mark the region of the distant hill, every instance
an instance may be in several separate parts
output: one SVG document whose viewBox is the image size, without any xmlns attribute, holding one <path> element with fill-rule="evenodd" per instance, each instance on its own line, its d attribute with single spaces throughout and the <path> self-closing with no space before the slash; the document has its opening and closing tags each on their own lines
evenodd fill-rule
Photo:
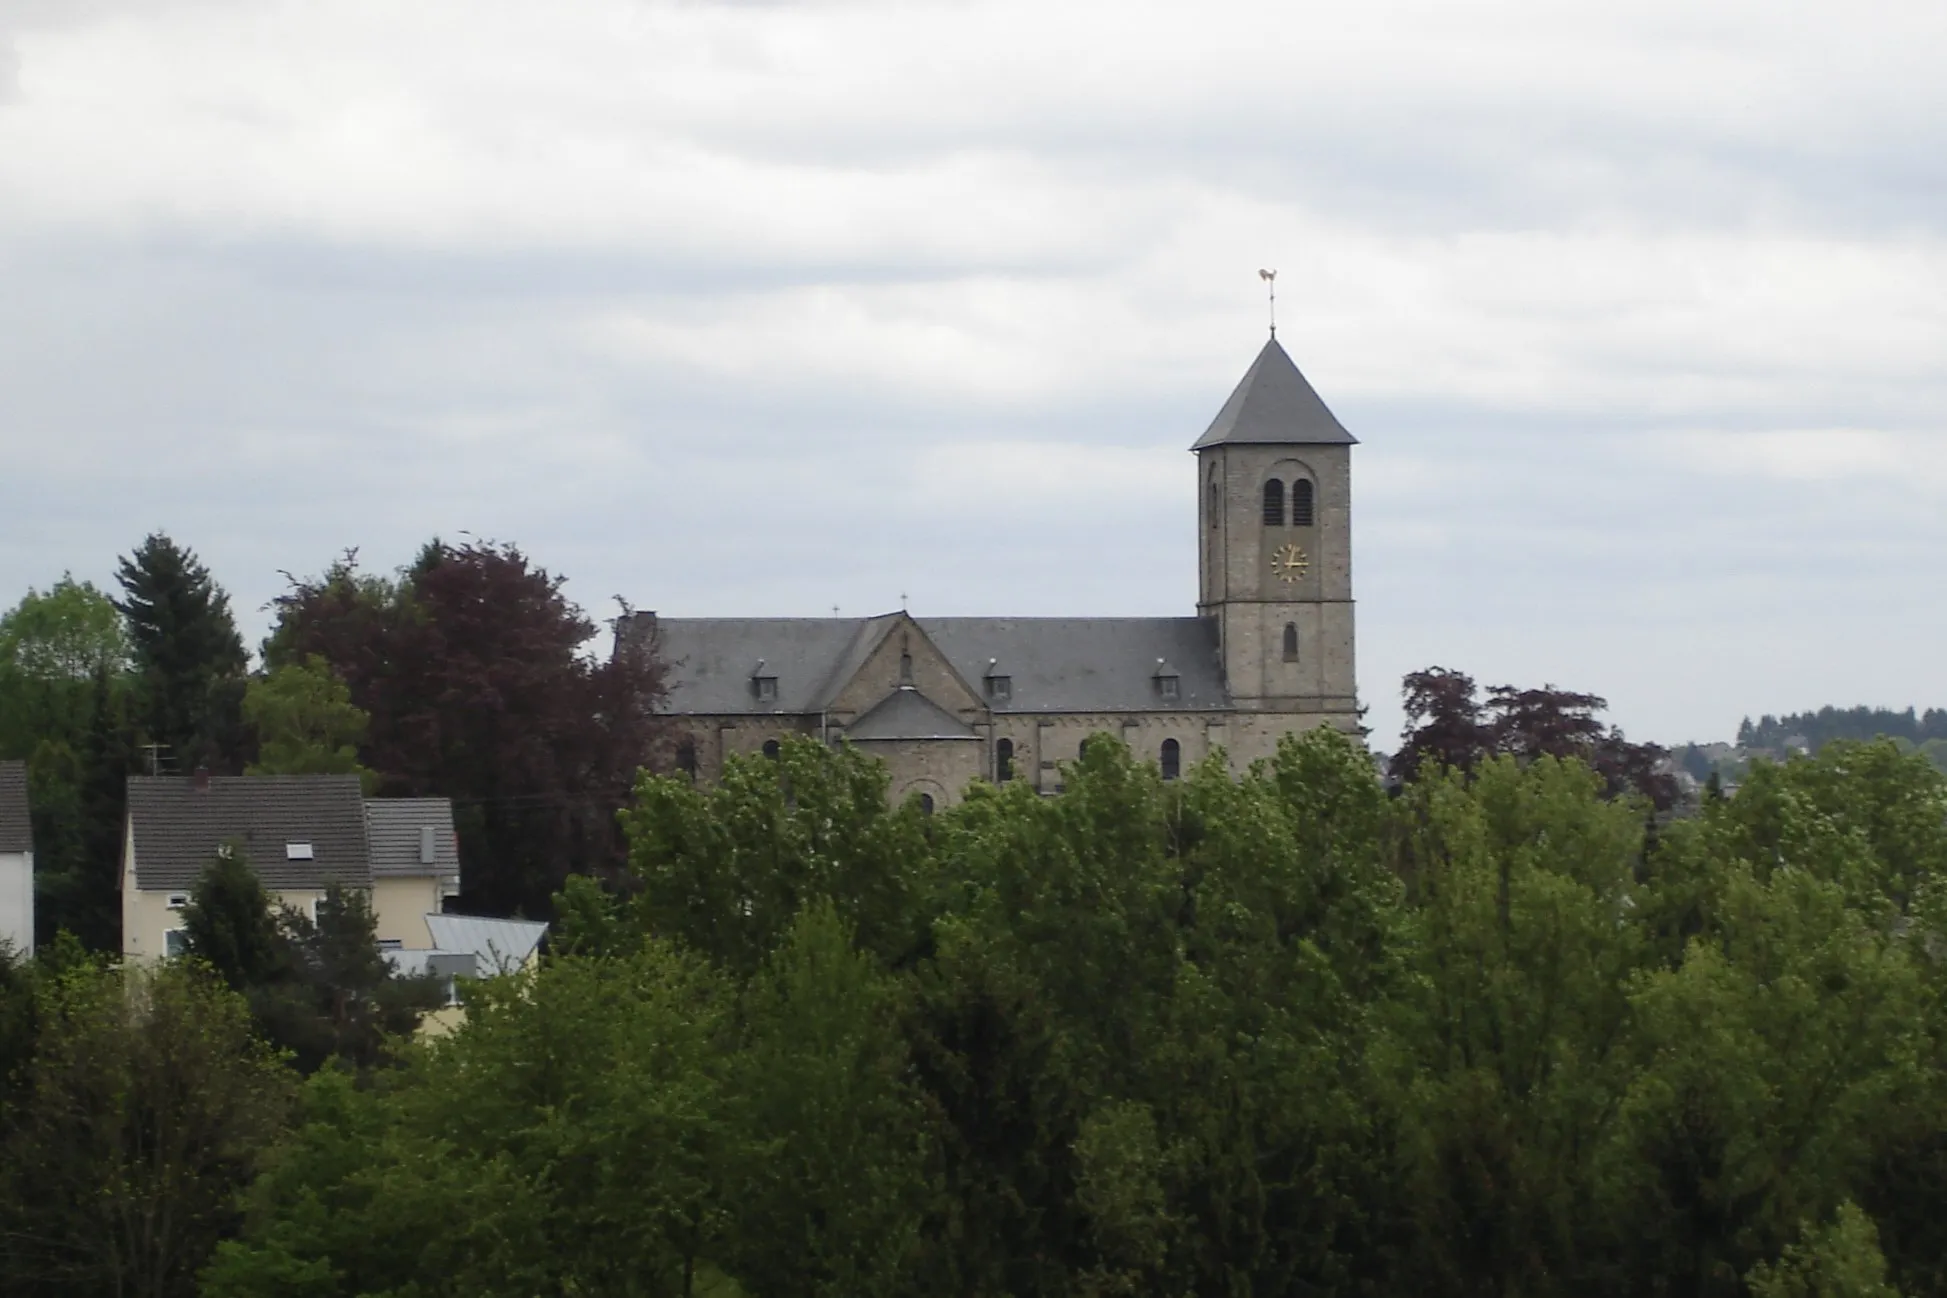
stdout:
<svg viewBox="0 0 1947 1298">
<path fill-rule="evenodd" d="M 1930 709 L 1920 714 L 1912 706 L 1900 713 L 1886 709 L 1859 707 L 1839 709 L 1828 706 L 1817 711 L 1777 717 L 1767 715 L 1754 723 L 1747 717 L 1740 727 L 1737 739 L 1739 748 L 1772 750 L 1803 746 L 1815 752 L 1833 739 L 1869 740 L 1880 737 L 1902 739 L 1917 746 L 1936 740 L 1947 740 L 1947 709 Z"/>
<path fill-rule="evenodd" d="M 1735 744 L 1687 744 L 1672 751 L 1678 767 L 1701 782 L 1714 771 L 1728 781 L 1740 779 L 1752 758 L 1784 759 L 1796 753 L 1816 753 L 1827 744 L 1839 740 L 1891 739 L 1905 751 L 1921 753 L 1943 772 L 1947 772 L 1947 709 L 1930 708 L 1923 712 L 1910 707 L 1902 711 L 1863 707 L 1841 709 L 1828 706 L 1815 711 L 1779 716 L 1766 715 L 1755 722 L 1748 718 L 1741 723 Z"/>
</svg>

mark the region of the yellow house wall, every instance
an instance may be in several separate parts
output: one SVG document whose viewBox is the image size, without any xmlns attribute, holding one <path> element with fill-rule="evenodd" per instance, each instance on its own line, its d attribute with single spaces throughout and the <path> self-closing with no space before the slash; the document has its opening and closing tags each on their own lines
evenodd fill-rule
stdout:
<svg viewBox="0 0 1947 1298">
<path fill-rule="evenodd" d="M 381 941 L 398 941 L 407 949 L 420 950 L 432 948 L 433 941 L 424 916 L 440 911 L 438 881 L 431 877 L 409 877 L 377 878 L 372 893 L 372 905 L 376 922 L 376 936 Z"/>
</svg>

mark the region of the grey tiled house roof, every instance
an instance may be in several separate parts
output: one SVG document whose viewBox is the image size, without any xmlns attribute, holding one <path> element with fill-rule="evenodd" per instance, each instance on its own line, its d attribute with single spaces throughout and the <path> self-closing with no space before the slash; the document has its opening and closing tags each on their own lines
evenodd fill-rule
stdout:
<svg viewBox="0 0 1947 1298">
<path fill-rule="evenodd" d="M 1008 677 L 1007 697 L 988 695 L 983 701 L 996 713 L 1073 712 L 1215 711 L 1227 708 L 1212 622 L 1192 618 L 918 618 L 913 621 L 971 687 L 982 691 L 989 674 Z M 828 707 L 898 613 L 872 618 L 786 619 L 760 618 L 632 618 L 628 634 L 656 634 L 659 650 L 669 665 L 670 692 L 663 709 L 678 715 L 808 714 Z M 764 676 L 776 679 L 775 699 L 759 699 L 751 686 L 760 659 Z M 1175 677 L 1175 693 L 1166 696 L 1156 683 L 1160 671 Z M 898 724 L 902 731 L 917 723 L 908 717 Z"/>
<path fill-rule="evenodd" d="M 355 775 L 207 777 L 207 788 L 198 789 L 193 778 L 133 776 L 128 779 L 128 812 L 133 834 L 138 887 L 147 890 L 190 890 L 223 843 L 238 841 L 266 888 L 273 890 L 321 889 L 330 883 L 369 888 L 373 875 L 360 781 Z M 309 844 L 307 860 L 292 844 Z"/>
<path fill-rule="evenodd" d="M 1269 340 L 1205 433 L 1191 448 L 1199 450 L 1225 443 L 1270 444 L 1352 445 L 1358 441 L 1339 422 L 1274 337 Z"/>
<path fill-rule="evenodd" d="M 458 877 L 460 868 L 450 799 L 443 798 L 390 798 L 365 800 L 364 805 L 372 874 L 376 877 L 423 876 Z"/>
<path fill-rule="evenodd" d="M 30 807 L 25 764 L 20 761 L 0 762 L 0 853 L 32 853 L 33 847 Z"/>
</svg>

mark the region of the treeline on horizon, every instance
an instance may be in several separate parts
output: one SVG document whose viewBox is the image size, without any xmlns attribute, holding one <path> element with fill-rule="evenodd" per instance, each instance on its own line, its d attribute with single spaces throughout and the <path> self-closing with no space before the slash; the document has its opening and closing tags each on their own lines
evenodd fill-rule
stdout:
<svg viewBox="0 0 1947 1298">
<path fill-rule="evenodd" d="M 1842 709 L 1826 706 L 1820 710 L 1777 717 L 1767 714 L 1754 723 L 1747 717 L 1740 725 L 1736 744 L 1741 748 L 1781 751 L 1791 742 L 1801 740 L 1814 752 L 1828 743 L 1843 740 L 1898 739 L 1917 747 L 1937 741 L 1947 741 L 1947 709 L 1928 708 L 1924 713 L 1910 706 L 1903 711 L 1881 708 L 1855 707 Z"/>
</svg>

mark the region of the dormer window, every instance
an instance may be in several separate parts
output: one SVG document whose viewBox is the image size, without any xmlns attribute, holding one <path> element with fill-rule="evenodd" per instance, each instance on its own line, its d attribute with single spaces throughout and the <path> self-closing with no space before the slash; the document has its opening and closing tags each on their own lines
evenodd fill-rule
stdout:
<svg viewBox="0 0 1947 1298">
<path fill-rule="evenodd" d="M 312 843 L 307 841 L 288 841 L 285 846 L 286 859 L 290 861 L 307 861 L 315 859 L 314 847 Z"/>
<path fill-rule="evenodd" d="M 778 679 L 775 673 L 769 672 L 765 660 L 759 659 L 753 669 L 751 677 L 752 692 L 756 700 L 761 703 L 774 703 L 778 697 Z"/>
<path fill-rule="evenodd" d="M 986 694 L 989 699 L 1004 702 L 1011 699 L 1011 676 L 998 670 L 998 660 L 990 658 L 984 678 Z"/>
<path fill-rule="evenodd" d="M 1167 701 L 1174 701 L 1180 698 L 1180 676 L 1165 660 L 1159 658 L 1153 678 L 1158 697 Z"/>
</svg>

